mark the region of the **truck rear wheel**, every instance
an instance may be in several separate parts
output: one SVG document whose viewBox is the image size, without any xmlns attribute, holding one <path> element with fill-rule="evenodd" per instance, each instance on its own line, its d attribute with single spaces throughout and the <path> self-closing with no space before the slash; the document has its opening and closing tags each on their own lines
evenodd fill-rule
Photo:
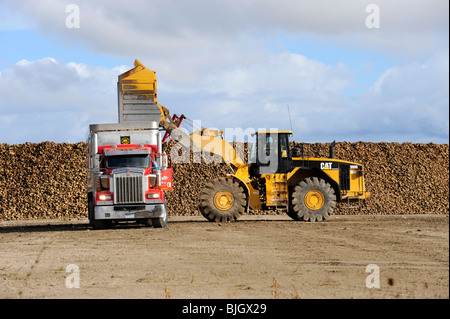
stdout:
<svg viewBox="0 0 450 319">
<path fill-rule="evenodd" d="M 203 216 L 210 221 L 223 222 L 233 221 L 239 218 L 245 212 L 246 197 L 243 189 L 237 182 L 230 178 L 220 178 L 210 182 L 205 185 L 200 194 L 200 200 L 199 209 Z"/>
<path fill-rule="evenodd" d="M 308 178 L 300 182 L 294 189 L 292 196 L 292 202 L 291 211 L 287 214 L 295 220 L 302 220 L 314 222 L 317 221 L 322 221 L 329 217 L 336 205 L 336 196 L 333 189 L 330 184 L 325 181 L 325 180 L 314 177 L 312 178 Z"/>
</svg>

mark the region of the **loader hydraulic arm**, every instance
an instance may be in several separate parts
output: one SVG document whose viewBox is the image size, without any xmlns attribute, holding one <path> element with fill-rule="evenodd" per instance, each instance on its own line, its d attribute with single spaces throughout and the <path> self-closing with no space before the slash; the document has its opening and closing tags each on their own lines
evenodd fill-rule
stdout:
<svg viewBox="0 0 450 319">
<path fill-rule="evenodd" d="M 167 131 L 171 127 L 170 123 L 171 124 L 173 125 L 172 120 L 170 116 L 170 111 L 166 108 L 160 104 L 157 104 L 161 111 L 161 118 L 159 122 L 159 126 L 163 128 Z M 175 124 L 174 126 L 176 127 Z"/>
<path fill-rule="evenodd" d="M 204 128 L 196 131 L 188 135 L 182 130 L 178 128 L 176 124 L 172 120 L 169 110 L 158 103 L 158 105 L 161 110 L 161 117 L 159 124 L 172 138 L 188 149 L 192 148 L 193 152 L 207 152 L 211 154 L 220 156 L 224 162 L 229 164 L 237 168 L 244 163 L 240 157 L 236 153 L 233 147 L 227 142 L 218 136 L 223 137 L 223 130 L 215 130 Z"/>
<path fill-rule="evenodd" d="M 195 152 L 202 152 L 220 156 L 224 162 L 231 167 L 236 175 L 238 174 L 248 180 L 248 167 L 247 165 L 236 152 L 232 145 L 222 138 L 223 134 L 223 130 L 215 130 L 204 128 L 196 131 L 188 135 L 174 124 L 170 116 L 170 111 L 166 108 L 158 104 L 161 110 L 162 116 L 160 122 L 160 126 L 168 132 L 172 137 L 176 141 L 185 147 Z"/>
</svg>

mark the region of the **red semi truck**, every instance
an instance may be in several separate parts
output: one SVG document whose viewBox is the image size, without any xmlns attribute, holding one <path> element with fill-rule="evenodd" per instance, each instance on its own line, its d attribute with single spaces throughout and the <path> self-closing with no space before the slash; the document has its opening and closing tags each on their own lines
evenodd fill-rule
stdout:
<svg viewBox="0 0 450 319">
<path fill-rule="evenodd" d="M 116 222 L 135 220 L 148 226 L 163 227 L 167 226 L 168 214 L 164 191 L 172 189 L 172 171 L 170 155 L 163 153 L 160 128 L 160 122 L 164 115 L 163 110 L 156 102 L 156 81 L 155 72 L 145 68 L 137 59 L 134 68 L 118 76 L 118 123 L 108 124 L 91 124 L 87 144 L 87 185 L 89 222 L 95 228 L 111 227 Z"/>
</svg>

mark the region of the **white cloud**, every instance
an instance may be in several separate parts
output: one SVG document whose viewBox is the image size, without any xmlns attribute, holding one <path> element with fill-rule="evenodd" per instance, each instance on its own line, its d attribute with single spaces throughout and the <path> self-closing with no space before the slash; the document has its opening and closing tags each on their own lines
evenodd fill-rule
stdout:
<svg viewBox="0 0 450 319">
<path fill-rule="evenodd" d="M 226 92 L 232 97 L 239 97 L 263 92 L 267 95 L 278 95 L 280 91 L 284 93 L 288 92 L 300 94 L 303 92 L 314 91 L 319 92 L 323 91 L 334 92 L 338 92 L 350 86 L 352 73 L 349 68 L 344 65 L 328 66 L 298 54 L 284 52 L 277 54 L 267 54 L 263 59 L 261 53 L 259 60 L 255 63 L 251 63 L 233 68 L 229 70 L 224 70 L 220 75 L 211 75 L 207 77 L 206 81 L 210 83 L 209 87 L 210 93 L 217 93 Z"/>
<path fill-rule="evenodd" d="M 260 1 L 250 0 L 244 1 L 198 0 L 184 1 L 180 0 L 132 1 L 125 2 L 101 0 L 95 1 L 79 0 L 75 3 L 80 7 L 80 29 L 69 29 L 65 27 L 66 12 L 64 7 L 72 1 L 50 0 L 23 0 L 8 2 L 12 8 L 17 8 L 29 21 L 33 21 L 41 29 L 59 36 L 60 40 L 69 44 L 74 41 L 79 41 L 103 53 L 128 54 L 132 52 L 149 52 L 149 57 L 170 59 L 179 57 L 181 53 L 188 56 L 200 54 L 203 50 L 213 51 L 220 56 L 220 51 L 227 48 L 227 44 L 240 37 L 245 42 L 250 41 L 249 48 L 266 35 L 272 35 L 282 32 L 287 36 L 312 35 L 337 44 L 373 50 L 403 57 L 422 58 L 429 56 L 433 52 L 448 45 L 448 2 L 440 0 L 401 0 L 397 1 L 381 0 L 376 2 L 380 9 L 380 20 L 381 24 L 379 29 L 367 29 L 365 21 L 369 14 L 364 10 L 373 0 L 334 0 L 302 1 L 292 0 L 276 1 L 268 0 Z"/>
<path fill-rule="evenodd" d="M 312 60 L 300 55 L 286 52 L 264 54 L 260 52 L 254 62 L 249 62 L 244 65 L 236 65 L 232 68 L 226 68 L 204 78 L 190 82 L 185 82 L 177 89 L 177 83 L 165 83 L 164 87 L 159 86 L 158 101 L 175 113 L 182 113 L 193 119 L 201 120 L 204 126 L 239 127 L 245 129 L 249 127 L 278 127 L 282 129 L 290 129 L 287 108 L 289 104 L 294 124 L 299 129 L 301 118 L 319 116 L 320 112 L 333 112 L 338 109 L 346 106 L 343 96 L 343 91 L 353 85 L 353 73 L 348 67 L 342 64 L 331 66 Z M 171 85 L 170 94 L 166 89 Z"/>
<path fill-rule="evenodd" d="M 350 106 L 331 117 L 323 118 L 330 125 L 325 125 L 324 133 L 331 135 L 333 131 L 338 133 L 341 138 L 352 140 L 360 140 L 362 135 L 372 141 L 403 141 L 449 143 L 449 53 L 447 49 L 434 55 L 423 63 L 412 63 L 399 67 L 392 68 L 385 71 L 368 91 L 355 97 L 354 106 Z M 339 121 L 333 121 L 335 117 Z"/>
</svg>

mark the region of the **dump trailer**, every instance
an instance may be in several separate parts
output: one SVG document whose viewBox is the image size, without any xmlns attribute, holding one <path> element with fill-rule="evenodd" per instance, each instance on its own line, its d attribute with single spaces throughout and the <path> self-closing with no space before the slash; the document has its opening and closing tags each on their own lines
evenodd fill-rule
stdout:
<svg viewBox="0 0 450 319">
<path fill-rule="evenodd" d="M 161 139 L 160 122 L 163 113 L 161 107 L 156 104 L 156 78 L 153 71 L 148 70 L 136 60 L 134 68 L 120 75 L 118 79 L 118 123 L 104 124 L 91 124 L 87 143 L 87 173 L 88 211 L 90 224 L 95 228 L 105 228 L 122 221 L 138 221 L 148 226 L 159 227 L 166 227 L 168 219 L 168 215 L 165 191 L 171 190 L 173 186 L 172 175 L 172 167 L 170 155 L 163 152 Z"/>
</svg>

